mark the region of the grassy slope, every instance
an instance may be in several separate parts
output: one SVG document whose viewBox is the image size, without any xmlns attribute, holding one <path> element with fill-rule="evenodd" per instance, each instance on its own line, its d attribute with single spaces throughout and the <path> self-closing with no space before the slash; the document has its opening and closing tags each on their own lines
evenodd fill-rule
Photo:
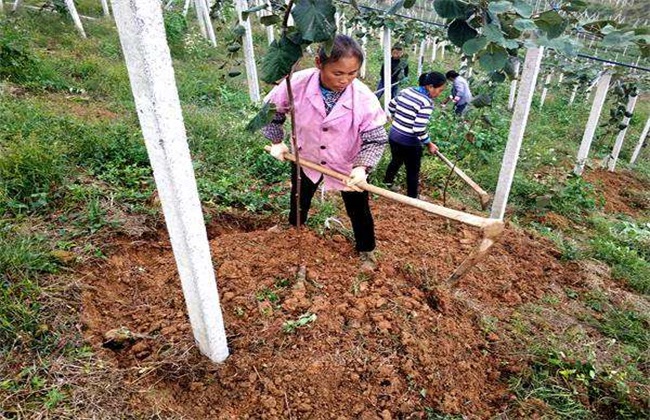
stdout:
<svg viewBox="0 0 650 420">
<path fill-rule="evenodd" d="M 23 11 L 15 17 L 0 18 L 1 46 L 20 61 L 17 66 L 2 67 L 0 90 L 0 247 L 0 341 L 2 354 L 0 400 L 19 415 L 91 413 L 95 404 L 112 414 L 121 408 L 99 398 L 82 372 L 90 372 L 102 378 L 117 374 L 93 358 L 92 350 L 84 345 L 78 326 L 79 285 L 73 267 L 102 257 L 106 239 L 117 233 L 156 230 L 162 219 L 155 202 L 153 182 L 132 101 L 115 29 L 109 22 L 85 22 L 89 40 L 80 40 L 70 22 L 55 15 Z M 564 296 L 550 296 L 522 310 L 508 325 L 492 326 L 518 332 L 531 360 L 531 371 L 521 373 L 512 385 L 523 409 L 541 399 L 555 416 L 590 417 L 588 411 L 572 391 L 585 388 L 618 402 L 619 415 L 634 413 L 627 394 L 637 383 L 647 387 L 648 346 L 650 342 L 647 314 L 612 297 L 607 290 L 596 289 L 588 295 L 563 290 Z M 510 220 L 554 238 L 565 258 L 608 263 L 615 277 L 647 305 L 650 277 L 648 213 L 636 220 L 623 215 L 605 215 L 590 183 L 567 176 L 587 117 L 588 105 L 580 101 L 570 109 L 565 104 L 567 94 L 557 90 L 551 93 L 543 112 L 532 112 L 512 193 Z M 248 104 L 244 78 L 225 79 L 218 68 L 225 58 L 204 44 L 193 29 L 185 39 L 182 30 L 170 23 L 178 32 L 172 43 L 177 81 L 206 217 L 235 208 L 255 213 L 279 213 L 286 208 L 284 200 L 286 170 L 261 152 L 259 137 L 244 133 L 241 113 L 251 115 L 256 111 Z M 497 93 L 496 106 L 486 111 L 494 126 L 474 125 L 475 145 L 462 141 L 464 131 L 447 114 L 437 111 L 431 133 L 448 155 L 460 157 L 462 166 L 490 192 L 494 189 L 509 123 L 502 105 L 508 95 L 505 84 Z M 545 321 L 546 314 L 559 312 L 558 302 L 568 297 L 578 305 L 582 328 L 599 330 L 604 341 L 614 339 L 607 355 L 590 350 L 588 336 L 558 335 Z M 426 158 L 422 179 L 439 188 L 447 171 L 439 162 Z M 640 103 L 628 134 L 635 142 L 650 109 L 647 100 Z M 549 210 L 571 220 L 562 228 L 542 223 L 537 216 Z M 374 87 L 381 57 L 376 50 L 369 57 L 368 84 Z M 607 155 L 614 139 L 601 136 L 594 145 L 595 158 Z M 476 201 L 454 182 L 450 193 L 471 207 Z M 81 1 L 80 12 L 100 16 L 99 2 Z M 650 183 L 650 165 L 646 157 L 636 170 Z M 88 400 L 72 401 L 72 389 L 87 388 Z M 450 53 L 444 66 L 432 65 L 431 69 L 444 70 L 455 66 L 457 58 Z M 624 161 L 630 154 L 631 140 L 622 153 Z M 257 46 L 265 45 L 264 35 L 258 35 Z M 477 93 L 487 88 L 476 83 Z M 322 211 L 336 211 L 326 204 Z"/>
</svg>

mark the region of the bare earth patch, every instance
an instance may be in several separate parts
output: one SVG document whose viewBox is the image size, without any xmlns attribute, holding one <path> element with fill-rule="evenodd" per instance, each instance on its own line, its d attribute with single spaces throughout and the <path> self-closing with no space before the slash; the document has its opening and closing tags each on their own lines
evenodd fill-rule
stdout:
<svg viewBox="0 0 650 420">
<path fill-rule="evenodd" d="M 211 242 L 231 355 L 223 365 L 210 365 L 191 344 L 193 340 L 171 250 L 165 238 L 145 243 L 124 240 L 116 244 L 106 263 L 92 270 L 85 281 L 83 321 L 86 337 L 100 355 L 124 370 L 133 410 L 194 418 L 360 418 L 423 417 L 425 408 L 485 419 L 506 409 L 510 400 L 506 378 L 524 362 L 496 350 L 502 332 L 486 329 L 485 318 L 506 319 L 520 304 L 537 300 L 561 285 L 575 285 L 579 280 L 575 268 L 561 265 L 551 243 L 510 227 L 487 259 L 469 273 L 454 292 L 439 286 L 479 240 L 478 231 L 381 200 L 373 202 L 380 255 L 378 271 L 370 275 L 360 273 L 354 247 L 340 235 L 317 236 L 313 231 L 303 230 L 301 245 L 307 265 L 307 280 L 295 282 L 298 242 L 295 230 L 276 233 L 259 230 L 245 231 L 213 227 L 210 232 L 217 235 Z M 123 326 L 136 335 L 120 348 L 102 348 L 105 332 Z M 317 314 L 317 320 L 287 333 L 282 325 L 307 313 Z"/>
</svg>

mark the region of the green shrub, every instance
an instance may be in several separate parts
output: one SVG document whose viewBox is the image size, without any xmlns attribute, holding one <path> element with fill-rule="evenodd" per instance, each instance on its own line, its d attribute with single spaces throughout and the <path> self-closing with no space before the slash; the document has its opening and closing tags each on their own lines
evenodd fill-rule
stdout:
<svg viewBox="0 0 650 420">
<path fill-rule="evenodd" d="M 69 167 L 65 159 L 65 153 L 60 143 L 54 142 L 49 144 L 42 141 L 33 134 L 28 137 L 19 137 L 0 148 L 0 196 L 9 197 L 8 201 L 0 202 L 0 214 L 10 211 L 17 213 L 36 210 L 46 207 L 57 196 L 57 189 L 68 175 Z"/>
<path fill-rule="evenodd" d="M 53 273 L 56 269 L 56 265 L 49 253 L 44 241 L 38 238 L 21 235 L 14 231 L 11 226 L 0 226 L 0 351 L 10 348 L 18 340 L 25 343 L 35 338 L 44 338 L 46 334 L 40 324 L 39 318 L 40 305 L 39 298 L 40 290 L 34 279 L 39 273 Z"/>
<path fill-rule="evenodd" d="M 608 239 L 598 238 L 591 242 L 592 250 L 594 257 L 608 263 L 612 268 L 612 277 L 623 280 L 633 289 L 641 293 L 647 294 L 650 293 L 650 263 L 641 257 L 637 251 L 616 243 Z"/>
</svg>

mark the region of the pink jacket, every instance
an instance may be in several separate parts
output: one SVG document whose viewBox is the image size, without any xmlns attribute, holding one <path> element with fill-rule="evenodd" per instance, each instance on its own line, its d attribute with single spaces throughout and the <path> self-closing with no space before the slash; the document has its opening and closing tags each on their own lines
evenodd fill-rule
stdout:
<svg viewBox="0 0 650 420">
<path fill-rule="evenodd" d="M 345 91 L 327 116 L 320 88 L 320 70 L 313 68 L 295 72 L 290 80 L 294 97 L 297 141 L 301 157 L 345 174 L 349 174 L 352 169 L 354 161 L 361 148 L 361 133 L 382 126 L 386 123 L 386 115 L 376 97 L 368 87 L 356 79 Z M 268 94 L 264 101 L 275 103 L 279 112 L 288 114 L 289 102 L 287 96 L 286 82 L 283 81 Z M 345 185 L 338 180 L 325 175 L 324 180 L 325 189 L 345 190 Z M 322 174 L 311 169 L 303 168 L 304 172 L 313 182 L 317 182 Z"/>
</svg>

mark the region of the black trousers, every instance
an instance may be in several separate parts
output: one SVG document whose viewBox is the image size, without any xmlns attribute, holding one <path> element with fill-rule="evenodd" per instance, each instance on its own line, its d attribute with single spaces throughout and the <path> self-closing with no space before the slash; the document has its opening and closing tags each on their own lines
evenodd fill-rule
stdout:
<svg viewBox="0 0 650 420">
<path fill-rule="evenodd" d="M 421 145 L 413 146 L 408 146 L 389 140 L 391 151 L 391 160 L 388 165 L 384 179 L 384 183 L 389 184 L 393 183 L 398 172 L 403 164 L 406 168 L 407 190 L 407 196 L 414 198 L 418 198 L 418 192 L 419 176 L 421 165 L 421 161 L 423 153 L 423 149 Z"/>
<path fill-rule="evenodd" d="M 360 252 L 366 252 L 374 250 L 376 246 L 374 228 L 374 223 L 369 204 L 369 194 L 365 191 L 361 192 L 351 191 L 341 191 L 341 195 L 345 205 L 347 213 L 351 221 L 356 243 L 356 250 Z M 304 173 L 301 168 L 300 209 L 300 215 L 301 225 L 305 224 L 311 204 L 312 199 L 319 185 L 323 178 L 321 177 L 317 183 L 312 182 Z M 296 183 L 296 165 L 292 163 L 292 184 L 290 202 L 289 224 L 297 226 L 297 212 L 295 196 L 297 188 Z"/>
</svg>

